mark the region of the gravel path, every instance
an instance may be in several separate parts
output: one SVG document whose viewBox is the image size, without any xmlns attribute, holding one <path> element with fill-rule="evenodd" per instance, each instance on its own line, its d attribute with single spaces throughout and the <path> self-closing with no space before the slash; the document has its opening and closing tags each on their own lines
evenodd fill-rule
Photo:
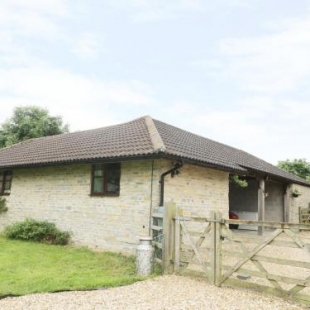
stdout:
<svg viewBox="0 0 310 310">
<path fill-rule="evenodd" d="M 219 288 L 208 284 L 204 281 L 180 276 L 163 276 L 136 283 L 132 285 L 102 290 L 78 292 L 80 291 L 28 295 L 23 297 L 7 298 L 0 300 L 0 309 L 3 310 L 48 310 L 52 309 L 63 310 L 74 310 L 78 309 L 93 310 L 105 309 L 146 310 L 168 309 L 177 310 L 221 309 L 230 310 L 236 309 L 240 310 L 259 309 L 278 309 L 285 310 L 306 309 L 306 308 L 282 299 L 263 295 L 255 292 L 239 289 L 225 288 Z"/>
</svg>

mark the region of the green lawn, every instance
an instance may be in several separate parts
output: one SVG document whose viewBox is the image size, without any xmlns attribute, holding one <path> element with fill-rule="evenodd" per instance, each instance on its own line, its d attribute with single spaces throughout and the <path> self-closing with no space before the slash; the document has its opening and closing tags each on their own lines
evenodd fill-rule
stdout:
<svg viewBox="0 0 310 310">
<path fill-rule="evenodd" d="M 94 252 L 86 248 L 79 248 L 48 245 L 22 241 L 8 240 L 0 236 L 0 297 L 7 294 L 20 295 L 42 292 L 52 292 L 64 290 L 80 290 L 104 287 L 118 286 L 132 283 L 142 279 L 135 275 L 135 259 L 133 256 L 129 257 L 118 254 L 105 252 L 106 253 Z"/>
</svg>

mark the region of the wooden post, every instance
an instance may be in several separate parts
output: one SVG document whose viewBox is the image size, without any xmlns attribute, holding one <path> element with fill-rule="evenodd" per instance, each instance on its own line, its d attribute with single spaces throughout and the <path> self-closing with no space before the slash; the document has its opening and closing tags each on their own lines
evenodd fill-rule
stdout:
<svg viewBox="0 0 310 310">
<path fill-rule="evenodd" d="M 222 260 L 221 249 L 221 235 L 222 225 L 225 225 L 219 222 L 223 215 L 219 212 L 217 212 L 215 218 L 216 219 L 215 226 L 214 242 L 215 242 L 214 262 L 214 285 L 219 286 L 220 286 L 221 276 L 221 269 L 222 263 L 221 258 Z"/>
<path fill-rule="evenodd" d="M 163 271 L 166 275 L 173 272 L 173 268 L 172 264 L 173 260 L 174 240 L 174 223 L 173 218 L 175 217 L 176 213 L 176 207 L 175 203 L 170 202 L 165 205 L 164 209 L 163 228 L 164 241 L 163 252 Z"/>
<path fill-rule="evenodd" d="M 285 186 L 284 201 L 284 222 L 290 222 L 290 204 L 291 194 L 290 196 L 291 190 L 291 185 L 287 185 Z"/>
<path fill-rule="evenodd" d="M 262 177 L 259 178 L 258 197 L 258 221 L 265 221 L 265 179 Z M 264 227 L 262 226 L 258 226 L 258 233 L 259 235 L 263 235 L 264 231 Z"/>
<path fill-rule="evenodd" d="M 210 267 L 211 269 L 210 274 L 210 278 L 211 284 L 215 284 L 216 279 L 216 275 L 215 271 L 217 262 L 216 261 L 216 215 L 214 211 L 211 211 L 210 214 L 211 224 L 210 222 L 211 228 L 210 234 L 211 236 L 210 255 Z"/>
<path fill-rule="evenodd" d="M 174 263 L 174 271 L 175 273 L 179 273 L 180 265 L 180 257 L 181 239 L 181 231 L 179 215 L 176 216 L 174 224 L 175 228 L 175 240 Z"/>
</svg>

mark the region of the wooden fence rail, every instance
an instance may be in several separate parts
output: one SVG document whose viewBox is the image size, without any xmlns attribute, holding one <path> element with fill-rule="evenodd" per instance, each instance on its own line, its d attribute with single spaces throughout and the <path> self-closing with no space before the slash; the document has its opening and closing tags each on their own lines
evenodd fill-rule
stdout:
<svg viewBox="0 0 310 310">
<path fill-rule="evenodd" d="M 310 304 L 310 225 L 302 224 L 232 220 L 226 220 L 222 218 L 221 214 L 212 212 L 209 218 L 194 217 L 188 216 L 175 216 L 173 225 L 174 231 L 174 249 L 171 253 L 175 273 L 197 275 L 203 276 L 211 283 L 218 286 L 227 285 L 239 286 L 265 292 L 284 297 L 288 297 L 303 303 Z M 265 228 L 263 235 L 258 235 L 256 231 L 229 230 L 229 224 L 235 224 L 252 225 Z"/>
</svg>

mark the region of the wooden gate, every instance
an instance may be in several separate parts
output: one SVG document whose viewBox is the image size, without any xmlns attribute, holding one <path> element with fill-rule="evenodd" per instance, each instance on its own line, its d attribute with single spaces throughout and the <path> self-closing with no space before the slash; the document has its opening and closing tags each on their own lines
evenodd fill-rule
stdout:
<svg viewBox="0 0 310 310">
<path fill-rule="evenodd" d="M 310 225 L 294 224 L 290 223 L 260 222 L 223 219 L 219 213 L 213 213 L 209 218 L 204 218 L 188 216 L 175 216 L 175 226 L 174 272 L 178 273 L 203 276 L 212 284 L 219 286 L 225 285 L 242 287 L 266 292 L 283 297 L 288 297 L 303 303 L 310 304 Z M 260 236 L 254 231 L 229 230 L 229 224 L 242 224 L 263 227 L 264 234 Z"/>
<path fill-rule="evenodd" d="M 299 223 L 304 224 L 310 224 L 310 207 L 307 208 L 299 207 Z"/>
<path fill-rule="evenodd" d="M 174 203 L 167 203 L 166 205 L 155 208 L 152 214 L 151 219 L 151 228 L 153 243 L 155 250 L 155 261 L 162 265 L 164 273 L 172 273 L 173 271 L 172 260 L 173 262 L 174 240 L 174 218 L 176 214 L 176 207 Z"/>
</svg>

